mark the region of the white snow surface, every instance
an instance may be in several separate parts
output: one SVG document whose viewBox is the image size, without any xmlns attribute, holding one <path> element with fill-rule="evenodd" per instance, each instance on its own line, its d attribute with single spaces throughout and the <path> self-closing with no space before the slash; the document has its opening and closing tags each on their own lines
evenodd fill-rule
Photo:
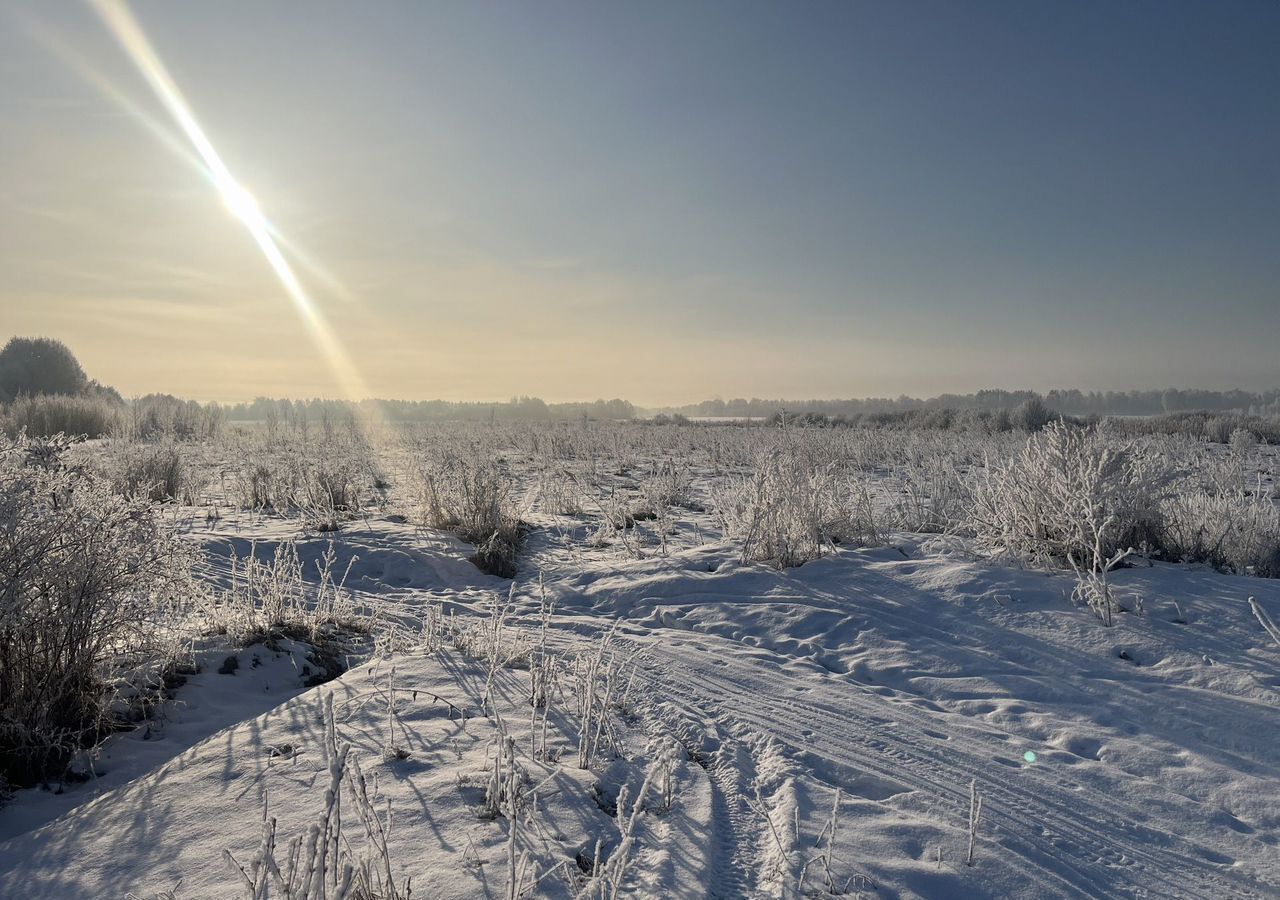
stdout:
<svg viewBox="0 0 1280 900">
<path fill-rule="evenodd" d="M 539 896 L 572 896 L 575 855 L 617 840 L 617 825 L 605 809 L 623 782 L 638 786 L 656 743 L 675 737 L 688 753 L 676 769 L 674 807 L 644 811 L 628 891 L 637 897 L 791 897 L 796 870 L 825 846 L 823 832 L 837 789 L 840 797 L 833 870 L 850 897 L 1080 897 L 1220 898 L 1280 896 L 1280 651 L 1248 608 L 1250 595 L 1280 620 L 1280 582 L 1225 576 L 1201 567 L 1144 564 L 1113 573 L 1119 599 L 1130 609 L 1111 629 L 1069 601 L 1070 577 L 983 562 L 955 547 L 898 534 L 888 547 L 844 550 L 790 571 L 744 564 L 726 542 L 680 543 L 668 553 L 634 561 L 605 551 L 568 553 L 550 532 L 534 536 L 516 582 L 517 625 L 535 634 L 539 575 L 556 606 L 553 635 L 557 650 L 587 649 L 617 619 L 619 646 L 636 652 L 631 715 L 619 717 L 620 760 L 605 754 L 589 772 L 575 767 L 577 723 L 569 703 L 553 718 L 558 763 L 529 757 L 529 671 L 500 670 L 495 704 L 516 739 L 537 807 L 519 831 L 519 844 L 537 863 Z M 455 651 L 407 651 L 362 663 L 326 686 L 302 688 L 296 652 L 209 648 L 206 665 L 149 730 L 113 736 L 96 764 L 103 776 L 61 792 L 22 790 L 0 814 L 0 897 L 238 896 L 223 850 L 247 861 L 258 844 L 265 800 L 286 838 L 306 829 L 322 803 L 321 708 L 333 693 L 341 738 L 351 743 L 393 817 L 392 858 L 418 898 L 505 896 L 507 822 L 475 813 L 496 722 L 481 709 L 486 666 Z M 471 549 L 450 537 L 379 517 L 337 534 L 300 538 L 300 553 L 317 558 L 334 539 L 342 564 L 356 556 L 348 586 L 385 605 L 391 618 L 414 623 L 429 602 L 482 615 L 510 583 L 481 574 L 465 558 Z M 199 529 L 216 579 L 229 549 L 257 539 L 259 551 L 298 533 L 295 522 L 233 515 Z M 396 739 L 409 757 L 385 760 L 388 679 L 398 693 Z M 983 800 L 973 866 L 964 865 L 971 781 Z M 214 671 L 224 651 L 241 658 L 236 675 Z"/>
</svg>

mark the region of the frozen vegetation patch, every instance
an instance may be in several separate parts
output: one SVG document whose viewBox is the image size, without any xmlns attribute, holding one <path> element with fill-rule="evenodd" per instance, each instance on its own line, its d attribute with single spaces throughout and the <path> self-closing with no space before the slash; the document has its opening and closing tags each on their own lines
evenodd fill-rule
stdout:
<svg viewBox="0 0 1280 900">
<path fill-rule="evenodd" d="M 55 674 L 98 705 L 81 706 L 75 729 L 47 729 L 41 776 L 14 771 L 13 784 L 47 781 L 51 790 L 16 788 L 0 823 L 0 890 L 66 898 L 132 890 L 140 896 L 339 896 L 910 896 L 1249 895 L 1275 890 L 1280 817 L 1263 786 L 1280 777 L 1268 730 L 1277 696 L 1276 583 L 1263 580 L 1276 544 L 1276 448 L 1240 434 L 1225 444 L 1102 423 L 1040 422 L 1036 430 L 985 430 L 954 419 L 945 427 L 601 423 L 436 425 L 407 429 L 295 420 L 227 428 L 208 440 L 19 441 L 4 445 L 6 585 L 10 634 L 86 633 L 77 613 L 96 609 L 115 630 L 94 645 L 93 682 Z M 6 667 L 55 661 L 36 638 L 0 657 Z M 72 592 L 119 559 L 120 592 Z M 26 557 L 49 527 L 66 538 Z M 147 841 L 134 838 L 140 814 L 150 818 Z M 175 816 L 193 803 L 215 815 Z"/>
<path fill-rule="evenodd" d="M 433 527 L 453 532 L 464 541 L 475 545 L 474 563 L 484 572 L 506 578 L 514 577 L 517 570 L 517 557 L 522 540 L 521 508 L 517 501 L 515 481 L 503 466 L 495 446 L 478 442 L 468 447 L 428 447 L 418 459 L 418 477 L 421 514 L 424 521 Z"/>
</svg>

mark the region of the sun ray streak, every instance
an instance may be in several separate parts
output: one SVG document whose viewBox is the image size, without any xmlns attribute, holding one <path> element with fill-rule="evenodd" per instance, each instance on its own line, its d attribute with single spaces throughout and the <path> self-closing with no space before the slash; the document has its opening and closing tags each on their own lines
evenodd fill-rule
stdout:
<svg viewBox="0 0 1280 900">
<path fill-rule="evenodd" d="M 232 175 L 194 115 L 133 14 L 122 0 L 91 0 L 94 8 L 195 149 L 206 173 L 230 209 L 245 226 L 274 272 L 348 399 L 358 401 L 369 397 L 363 378 L 349 355 L 295 274 L 274 235 L 274 230 L 249 193 Z"/>
<path fill-rule="evenodd" d="M 109 101 L 152 134 L 163 146 L 213 184 L 214 180 L 208 169 L 186 140 L 170 126 L 150 114 L 107 76 L 92 65 L 69 44 L 34 20 L 23 18 L 22 23 L 33 40 L 77 74 Z M 268 220 L 270 234 L 292 262 L 323 284 L 326 293 L 350 305 L 361 301 L 342 281 L 316 261 L 303 247 L 283 233 Z"/>
</svg>

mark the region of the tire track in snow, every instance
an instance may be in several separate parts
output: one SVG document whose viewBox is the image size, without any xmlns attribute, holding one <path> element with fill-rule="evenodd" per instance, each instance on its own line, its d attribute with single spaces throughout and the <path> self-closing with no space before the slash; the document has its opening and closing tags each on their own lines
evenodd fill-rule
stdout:
<svg viewBox="0 0 1280 900">
<path fill-rule="evenodd" d="M 1166 897 L 1211 898 L 1264 895 L 1268 888 L 1243 875 L 1222 872 L 1193 845 L 1177 835 L 1161 835 L 1167 846 L 1134 837 L 1134 826 L 1105 794 L 1080 783 L 1069 787 L 1046 771 L 992 769 L 994 744 L 951 730 L 943 753 L 925 732 L 938 726 L 941 713 L 926 712 L 843 679 L 803 682 L 818 699 L 800 699 L 794 690 L 800 677 L 734 654 L 733 643 L 705 636 L 715 653 L 673 650 L 660 629 L 650 638 L 636 641 L 644 649 L 645 674 L 661 696 L 682 698 L 679 703 L 693 718 L 712 721 L 718 734 L 735 724 L 760 734 L 772 735 L 785 745 L 789 754 L 817 777 L 846 782 L 865 774 L 921 792 L 947 806 L 957 824 L 965 818 L 970 778 L 976 778 L 988 812 L 986 840 L 1001 845 L 1000 864 L 1014 867 L 1039 891 L 1063 897 Z M 752 865 L 760 857 L 758 832 L 747 855 L 741 835 L 759 831 L 754 822 L 740 822 L 728 824 L 736 833 L 735 863 Z M 802 734 L 811 735 L 806 746 L 796 739 Z"/>
<path fill-rule="evenodd" d="M 758 855 L 751 817 L 742 793 L 742 771 L 732 767 L 719 755 L 727 749 L 723 744 L 707 770 L 712 783 L 714 820 L 717 824 L 716 851 L 713 882 L 706 887 L 709 900 L 735 900 L 750 896 L 754 892 L 747 873 L 756 870 L 755 862 Z"/>
<path fill-rule="evenodd" d="M 753 814 L 745 799 L 754 768 L 749 749 L 732 738 L 723 735 L 715 720 L 700 715 L 699 711 L 667 699 L 651 704 L 651 712 L 661 727 L 677 735 L 692 759 L 707 775 L 712 801 L 711 818 L 715 832 L 712 838 L 713 853 L 711 881 L 706 886 L 707 900 L 736 900 L 753 896 L 756 892 L 748 873 L 758 871 L 759 836 Z"/>
</svg>

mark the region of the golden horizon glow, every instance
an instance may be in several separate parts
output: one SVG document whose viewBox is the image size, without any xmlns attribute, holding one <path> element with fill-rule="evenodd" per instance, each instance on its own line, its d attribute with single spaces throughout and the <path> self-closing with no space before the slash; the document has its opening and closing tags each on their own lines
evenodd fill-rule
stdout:
<svg viewBox="0 0 1280 900">
<path fill-rule="evenodd" d="M 358 369 L 298 278 L 276 242 L 275 230 L 262 212 L 252 194 L 236 180 L 216 150 L 157 54 L 139 23 L 123 0 L 91 0 L 93 7 L 195 149 L 207 175 L 228 209 L 247 229 L 289 297 L 347 399 L 360 400 L 371 396 Z"/>
</svg>

